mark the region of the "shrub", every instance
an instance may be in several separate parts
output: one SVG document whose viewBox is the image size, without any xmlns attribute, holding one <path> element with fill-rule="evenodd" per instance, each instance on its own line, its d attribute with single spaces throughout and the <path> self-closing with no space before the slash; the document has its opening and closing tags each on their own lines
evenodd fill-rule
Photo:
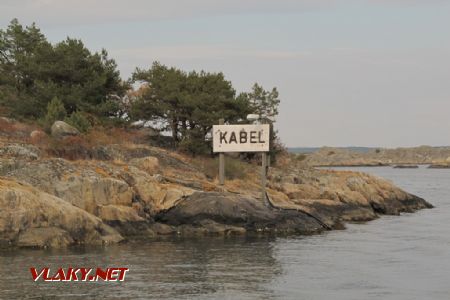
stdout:
<svg viewBox="0 0 450 300">
<path fill-rule="evenodd" d="M 307 156 L 305 155 L 307 154 L 296 154 L 296 155 L 295 157 L 297 161 L 301 161 L 305 160 Z"/>
<path fill-rule="evenodd" d="M 227 156 L 225 159 L 225 175 L 226 179 L 243 179 L 247 176 L 249 164 L 239 159 Z M 219 161 L 218 157 L 214 159 L 208 159 L 202 162 L 201 167 L 202 171 L 204 172 L 207 177 L 212 178 L 218 177 L 219 167 Z"/>
<path fill-rule="evenodd" d="M 195 158 L 196 155 L 206 154 L 210 151 L 210 147 L 207 142 L 205 142 L 204 134 L 199 130 L 197 129 L 192 129 L 186 133 L 185 138 L 179 143 L 178 147 L 180 151 L 185 152 L 192 154 Z"/>
<path fill-rule="evenodd" d="M 65 122 L 73 126 L 79 130 L 81 132 L 85 133 L 91 128 L 91 124 L 87 118 L 82 112 L 76 111 L 77 112 L 73 112 L 70 116 L 65 118 Z"/>
<path fill-rule="evenodd" d="M 53 97 L 53 99 L 48 103 L 47 108 L 47 112 L 44 118 L 41 122 L 43 126 L 45 131 L 49 132 L 54 122 L 60 120 L 64 120 L 66 117 L 66 111 L 62 102 L 58 97 Z"/>
</svg>

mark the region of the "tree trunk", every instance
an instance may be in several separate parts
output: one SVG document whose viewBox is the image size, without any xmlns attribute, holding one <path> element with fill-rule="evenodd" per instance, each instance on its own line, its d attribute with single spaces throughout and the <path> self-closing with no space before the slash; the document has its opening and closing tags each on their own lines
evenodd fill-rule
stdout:
<svg viewBox="0 0 450 300">
<path fill-rule="evenodd" d="M 171 123 L 172 137 L 174 141 L 175 145 L 177 145 L 179 140 L 178 133 L 178 120 L 174 119 Z"/>
</svg>

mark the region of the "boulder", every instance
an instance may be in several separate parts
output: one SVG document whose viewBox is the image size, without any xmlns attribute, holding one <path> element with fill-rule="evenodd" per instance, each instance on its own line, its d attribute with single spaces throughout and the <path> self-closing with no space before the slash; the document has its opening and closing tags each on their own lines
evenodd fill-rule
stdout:
<svg viewBox="0 0 450 300">
<path fill-rule="evenodd" d="M 30 137 L 33 142 L 38 142 L 47 137 L 47 135 L 44 131 L 40 130 L 34 130 L 30 133 Z"/>
<path fill-rule="evenodd" d="M 62 121 L 55 121 L 53 125 L 51 127 L 51 135 L 57 138 L 63 138 L 67 136 L 75 136 L 80 134 L 79 130 L 72 126 Z"/>
</svg>

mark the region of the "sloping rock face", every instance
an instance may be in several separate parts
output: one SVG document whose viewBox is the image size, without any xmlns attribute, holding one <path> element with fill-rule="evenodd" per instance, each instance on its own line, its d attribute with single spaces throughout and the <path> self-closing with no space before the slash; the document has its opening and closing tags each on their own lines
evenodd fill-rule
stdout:
<svg viewBox="0 0 450 300">
<path fill-rule="evenodd" d="M 46 192 L 56 196 L 92 214 L 96 214 L 99 206 L 112 204 L 119 205 L 131 206 L 132 200 L 132 191 L 126 182 L 113 178 L 103 176 L 100 169 L 94 170 L 87 168 L 81 168 L 63 159 L 51 159 L 37 162 L 31 162 L 16 170 L 7 173 L 7 175 L 20 181 L 28 183 Z"/>
<path fill-rule="evenodd" d="M 103 162 L 71 162 L 63 159 L 53 158 L 42 160 L 25 162 L 18 166 L 5 164 L 4 171 L 1 175 L 5 175 L 18 181 L 32 185 L 40 190 L 53 195 L 91 214 L 101 218 L 105 223 L 114 227 L 122 234 L 127 236 L 144 235 L 154 235 L 150 228 L 153 222 L 153 217 L 158 211 L 168 209 L 195 191 L 190 188 L 165 182 L 135 167 L 126 165 L 116 165 Z M 146 161 L 156 162 L 155 160 L 146 158 Z M 143 164 L 143 168 L 148 168 L 148 164 Z"/>
<path fill-rule="evenodd" d="M 396 187 L 388 181 L 362 173 L 343 171 L 319 170 L 307 169 L 299 170 L 294 168 L 281 171 L 273 170 L 273 180 L 268 184 L 272 189 L 280 191 L 288 197 L 282 199 L 274 198 L 276 205 L 292 208 L 296 206 L 317 216 L 324 222 L 332 224 L 334 220 L 351 221 L 366 221 L 374 219 L 380 214 L 398 215 L 402 212 L 412 212 L 420 209 L 433 207 L 422 198 L 410 194 Z"/>
<path fill-rule="evenodd" d="M 0 148 L 0 156 L 7 157 L 12 157 L 18 159 L 31 160 L 35 160 L 39 158 L 40 154 L 40 150 L 34 146 L 28 145 L 8 144 L 10 145 L 4 145 L 4 146 Z"/>
<path fill-rule="evenodd" d="M 93 244 L 114 243 L 124 240 L 122 236 L 112 228 L 106 225 L 98 218 L 56 197 L 38 190 L 30 186 L 21 184 L 10 180 L 0 179 L 0 246 L 7 247 L 13 245 L 25 247 L 63 247 L 75 244 Z"/>
</svg>

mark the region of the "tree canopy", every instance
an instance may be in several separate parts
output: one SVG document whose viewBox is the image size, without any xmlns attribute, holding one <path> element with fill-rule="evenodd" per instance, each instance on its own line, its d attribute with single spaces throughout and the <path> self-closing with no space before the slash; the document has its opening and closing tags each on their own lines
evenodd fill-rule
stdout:
<svg viewBox="0 0 450 300">
<path fill-rule="evenodd" d="M 23 27 L 15 18 L 5 30 L 0 30 L 0 103 L 7 107 L 12 115 L 25 118 L 42 118 L 46 113 L 47 105 L 54 97 L 58 97 L 63 103 L 68 115 L 79 110 L 101 118 L 115 116 L 121 112 L 118 99 L 124 95 L 127 86 L 123 84 L 115 61 L 109 58 L 105 49 L 99 53 L 91 53 L 80 40 L 68 38 L 54 45 L 48 42 L 40 30 L 35 24 Z"/>
<path fill-rule="evenodd" d="M 188 148 L 191 153 L 194 148 L 201 148 L 213 124 L 216 124 L 221 117 L 227 122 L 236 122 L 245 118 L 251 111 L 248 100 L 243 97 L 236 97 L 236 92 L 229 81 L 227 81 L 222 73 L 194 72 L 185 72 L 175 68 L 168 67 L 156 62 L 147 70 L 137 69 L 133 75 L 133 81 L 145 83 L 147 87 L 141 95 L 134 103 L 131 115 L 136 119 L 141 119 L 158 121 L 163 124 L 163 128 L 171 131 L 174 141 L 178 144 Z M 192 143 L 196 145 L 193 148 Z"/>
</svg>

